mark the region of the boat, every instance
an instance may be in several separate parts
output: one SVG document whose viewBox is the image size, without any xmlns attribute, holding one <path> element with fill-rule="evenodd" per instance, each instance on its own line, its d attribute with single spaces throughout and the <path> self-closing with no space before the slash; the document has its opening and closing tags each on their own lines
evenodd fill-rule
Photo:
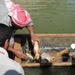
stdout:
<svg viewBox="0 0 75 75">
<path fill-rule="evenodd" d="M 24 61 L 23 61 L 17 57 L 15 55 L 15 59 L 14 60 L 18 62 L 23 66 L 21 67 L 39 67 L 54 66 L 75 66 L 74 49 L 73 51 L 70 47 L 71 44 L 75 42 L 74 38 L 75 40 L 75 34 L 35 34 L 40 37 L 41 41 L 40 46 L 40 51 L 41 53 L 45 53 L 50 52 L 51 55 L 53 51 L 57 52 L 53 54 L 55 58 L 51 60 L 48 60 L 45 58 L 47 61 L 46 63 L 43 63 L 39 61 L 38 62 L 36 61 L 32 62 L 28 62 L 28 63 Z M 14 48 L 17 49 L 24 49 L 25 46 L 25 52 L 28 51 L 29 53 L 33 50 L 31 50 L 33 47 L 30 40 L 30 35 L 26 35 L 28 34 L 24 35 L 15 35 L 15 41 Z M 27 39 L 27 43 L 26 41 Z"/>
</svg>

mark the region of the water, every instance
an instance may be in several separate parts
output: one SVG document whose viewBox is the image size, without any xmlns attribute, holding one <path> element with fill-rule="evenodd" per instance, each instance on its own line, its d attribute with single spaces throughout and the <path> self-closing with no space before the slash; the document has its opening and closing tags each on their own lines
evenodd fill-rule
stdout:
<svg viewBox="0 0 75 75">
<path fill-rule="evenodd" d="M 47 67 L 43 68 L 24 68 L 25 72 L 26 75 L 75 75 L 75 67 Z"/>
<path fill-rule="evenodd" d="M 21 6 L 22 7 L 26 9 L 30 14 L 33 20 L 36 33 L 39 33 L 37 34 L 42 33 L 40 34 L 44 33 L 46 34 L 49 33 L 75 33 L 75 0 L 14 0 L 15 2 L 20 4 Z M 15 33 L 18 33 L 19 34 L 20 32 L 21 34 L 25 32 L 27 33 L 26 28 L 22 29 L 24 30 L 20 30 Z"/>
</svg>

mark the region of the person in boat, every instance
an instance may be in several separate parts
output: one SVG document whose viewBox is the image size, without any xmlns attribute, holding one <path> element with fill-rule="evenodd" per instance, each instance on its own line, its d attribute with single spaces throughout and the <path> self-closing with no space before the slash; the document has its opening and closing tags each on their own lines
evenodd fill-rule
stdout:
<svg viewBox="0 0 75 75">
<path fill-rule="evenodd" d="M 18 57 L 21 59 L 26 59 L 27 58 L 25 54 L 20 50 L 15 50 L 13 46 L 14 46 L 14 30 L 22 29 L 22 28 L 26 27 L 30 33 L 31 37 L 31 42 L 34 44 L 35 41 L 41 42 L 40 41 L 39 37 L 35 35 L 33 23 L 32 18 L 31 20 L 30 15 L 27 11 L 22 8 L 19 8 L 21 7 L 17 4 L 16 4 L 10 0 L 0 0 L 0 23 L 4 24 L 11 28 L 12 28 L 13 32 L 12 30 L 12 35 L 10 40 L 10 44 L 8 48 L 8 50 L 12 52 Z"/>
<path fill-rule="evenodd" d="M 7 49 L 9 45 L 9 39 L 11 38 L 11 34 L 12 32 L 11 28 L 3 24 L 0 24 L 0 75 L 25 75 L 24 72 L 24 71 L 20 64 L 17 62 L 9 58 L 8 54 Z"/>
</svg>

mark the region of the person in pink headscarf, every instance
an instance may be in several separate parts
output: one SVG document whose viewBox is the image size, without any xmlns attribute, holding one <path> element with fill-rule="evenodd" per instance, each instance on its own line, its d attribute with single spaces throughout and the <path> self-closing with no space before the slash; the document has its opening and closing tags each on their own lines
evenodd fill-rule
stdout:
<svg viewBox="0 0 75 75">
<path fill-rule="evenodd" d="M 36 36 L 34 30 L 33 22 L 31 18 L 30 19 L 30 15 L 25 9 L 21 8 L 20 7 L 18 4 L 16 4 L 10 0 L 0 0 L 0 23 L 4 24 L 12 28 L 14 32 L 15 29 L 21 29 L 25 27 L 27 28 L 30 33 L 31 37 L 31 40 L 34 45 L 35 40 L 36 41 L 40 42 L 40 41 L 39 37 Z M 13 51 L 11 52 L 15 53 L 15 55 L 22 59 L 25 59 L 26 58 L 25 54 L 22 54 L 24 53 L 20 51 L 22 50 L 16 50 L 13 48 L 14 42 L 14 36 L 12 31 L 12 36 L 10 40 L 10 47 L 9 45 L 8 50 Z"/>
</svg>

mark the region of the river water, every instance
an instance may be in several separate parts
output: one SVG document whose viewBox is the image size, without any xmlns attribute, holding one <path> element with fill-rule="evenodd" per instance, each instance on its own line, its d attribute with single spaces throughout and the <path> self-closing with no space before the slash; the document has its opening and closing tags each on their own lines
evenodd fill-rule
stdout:
<svg viewBox="0 0 75 75">
<path fill-rule="evenodd" d="M 33 21 L 36 33 L 39 33 L 37 34 L 42 33 L 40 34 L 46 33 L 44 34 L 51 33 L 75 33 L 75 0 L 14 0 L 15 2 L 20 4 L 21 6 L 22 7 L 26 9 L 30 14 Z M 21 33 L 21 34 L 25 32 L 27 33 L 25 30 L 27 29 L 25 28 L 22 30 L 20 30 L 16 32 L 17 34 L 20 33 Z"/>
<path fill-rule="evenodd" d="M 24 68 L 25 72 L 26 75 L 75 75 L 75 67 L 47 67 L 43 68 Z"/>
</svg>

